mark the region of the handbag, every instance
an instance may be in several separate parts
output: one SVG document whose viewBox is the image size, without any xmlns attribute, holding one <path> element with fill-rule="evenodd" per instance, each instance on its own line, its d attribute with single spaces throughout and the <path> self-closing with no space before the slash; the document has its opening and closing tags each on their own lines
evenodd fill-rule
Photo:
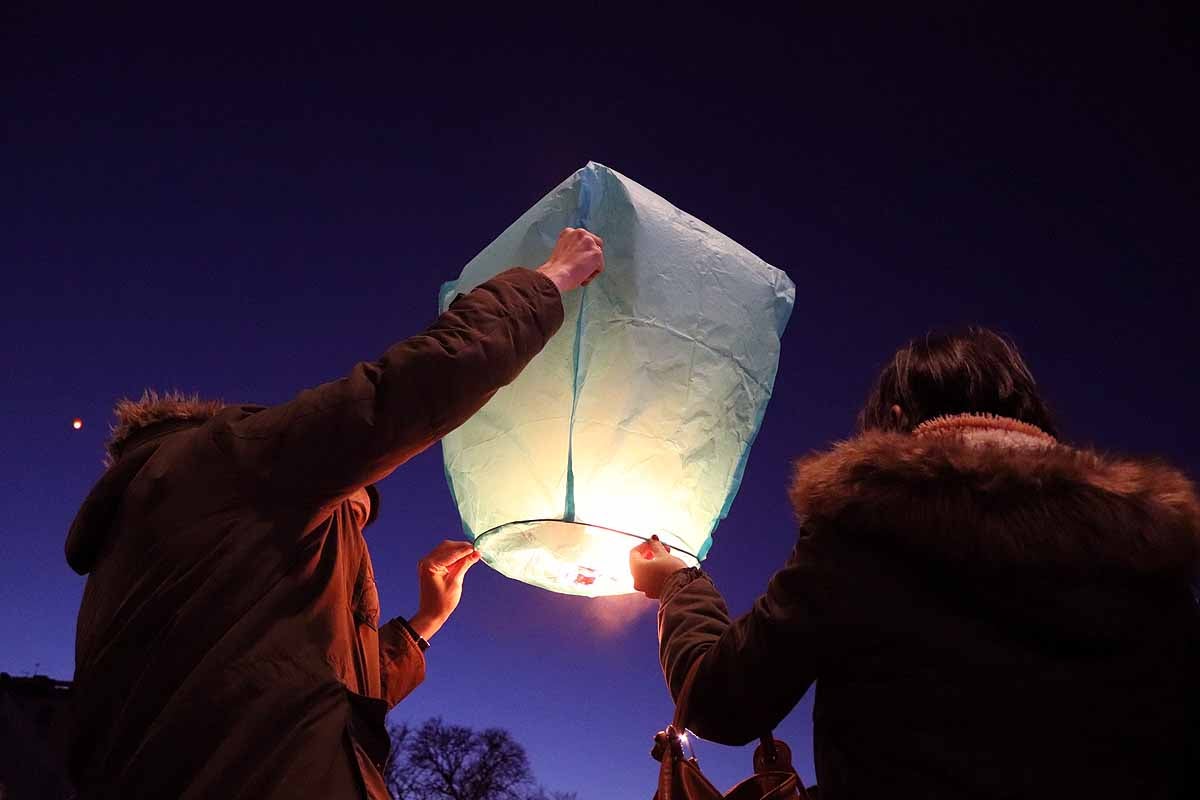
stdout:
<svg viewBox="0 0 1200 800">
<path fill-rule="evenodd" d="M 811 800 L 792 765 L 790 748 L 770 732 L 763 736 L 753 755 L 754 774 L 737 784 L 724 795 L 704 776 L 694 755 L 684 757 L 684 734 L 690 697 L 702 659 L 697 659 L 688 672 L 677 702 L 672 724 L 655 736 L 655 745 L 650 754 L 661 764 L 655 800 L 774 800 Z"/>
</svg>

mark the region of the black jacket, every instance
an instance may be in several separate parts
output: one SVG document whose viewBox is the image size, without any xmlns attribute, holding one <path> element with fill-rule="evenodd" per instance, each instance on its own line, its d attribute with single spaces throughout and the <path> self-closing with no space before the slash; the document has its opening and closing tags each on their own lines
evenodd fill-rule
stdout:
<svg viewBox="0 0 1200 800">
<path fill-rule="evenodd" d="M 659 616 L 662 665 L 675 694 L 693 661 L 702 658 L 690 726 L 701 736 L 732 744 L 744 743 L 777 725 L 815 681 L 814 753 L 822 800 L 853 798 L 1197 798 L 1197 681 L 1200 676 L 1197 609 L 1188 584 L 1195 571 L 1200 524 L 1196 495 L 1186 478 L 1164 466 L 1110 458 L 1065 447 L 972 445 L 958 439 L 874 433 L 799 463 L 791 494 L 802 528 L 792 556 L 748 614 L 731 622 L 721 595 L 699 570 L 683 570 L 667 580 Z"/>
</svg>

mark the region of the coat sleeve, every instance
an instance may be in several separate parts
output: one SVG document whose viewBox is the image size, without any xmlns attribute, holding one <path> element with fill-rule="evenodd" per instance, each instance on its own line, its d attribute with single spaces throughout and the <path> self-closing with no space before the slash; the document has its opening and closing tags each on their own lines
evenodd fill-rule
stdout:
<svg viewBox="0 0 1200 800">
<path fill-rule="evenodd" d="M 518 268 L 506 271 L 459 298 L 425 332 L 394 344 L 378 361 L 359 363 L 346 377 L 303 392 L 289 402 L 248 414 L 234 422 L 220 435 L 236 466 L 252 477 L 257 490 L 289 504 L 312 503 L 323 509 L 363 486 L 379 480 L 461 424 L 486 403 L 498 389 L 512 382 L 559 328 L 564 314 L 561 298 L 555 284 L 536 271 Z"/>
<path fill-rule="evenodd" d="M 675 572 L 664 587 L 659 614 L 660 661 L 673 698 L 677 699 L 689 670 L 698 658 L 701 662 L 690 701 L 690 718 L 684 723 L 701 737 L 728 745 L 742 745 L 773 730 L 799 701 L 815 679 L 826 642 L 825 632 L 828 610 L 816 599 L 826 587 L 821 575 L 823 568 L 809 538 L 802 536 L 786 566 L 771 578 L 766 593 L 757 599 L 751 611 L 732 622 L 724 600 L 707 575 L 695 568 Z"/>
<path fill-rule="evenodd" d="M 425 659 L 424 654 L 408 632 L 404 622 L 394 618 L 379 629 L 379 642 L 381 693 L 382 699 L 386 701 L 390 710 L 423 682 L 425 675 Z"/>
</svg>

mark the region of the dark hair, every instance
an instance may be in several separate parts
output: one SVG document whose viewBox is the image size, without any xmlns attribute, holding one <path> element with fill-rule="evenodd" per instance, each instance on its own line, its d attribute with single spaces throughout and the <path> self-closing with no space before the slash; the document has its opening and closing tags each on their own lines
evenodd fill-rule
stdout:
<svg viewBox="0 0 1200 800">
<path fill-rule="evenodd" d="M 1056 427 L 1046 405 L 1038 393 L 1035 380 L 1014 344 L 1008 339 L 988 329 L 973 327 L 959 333 L 931 334 L 911 341 L 899 350 L 881 372 L 858 418 L 861 431 L 875 430 L 909 432 L 923 422 L 940 416 L 967 413 L 995 414 L 1029 423 L 1052 435 L 1057 435 Z M 892 406 L 899 406 L 901 413 L 896 416 Z"/>
</svg>

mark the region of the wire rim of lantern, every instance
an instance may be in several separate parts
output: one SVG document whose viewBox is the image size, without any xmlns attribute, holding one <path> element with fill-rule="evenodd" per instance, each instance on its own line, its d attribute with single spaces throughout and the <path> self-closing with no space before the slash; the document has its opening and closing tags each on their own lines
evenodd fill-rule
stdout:
<svg viewBox="0 0 1200 800">
<path fill-rule="evenodd" d="M 647 537 L 607 526 L 578 520 L 567 520 L 559 518 L 533 518 L 535 519 L 517 520 L 509 521 L 493 527 L 485 531 L 474 538 L 476 548 L 484 538 L 496 533 L 507 527 L 518 525 L 541 523 L 559 523 L 583 526 L 617 534 L 645 542 L 652 541 Z M 698 564 L 701 560 L 694 554 L 681 548 L 673 546 L 668 546 L 664 543 L 668 548 L 670 552 L 685 555 L 689 557 Z"/>
</svg>

